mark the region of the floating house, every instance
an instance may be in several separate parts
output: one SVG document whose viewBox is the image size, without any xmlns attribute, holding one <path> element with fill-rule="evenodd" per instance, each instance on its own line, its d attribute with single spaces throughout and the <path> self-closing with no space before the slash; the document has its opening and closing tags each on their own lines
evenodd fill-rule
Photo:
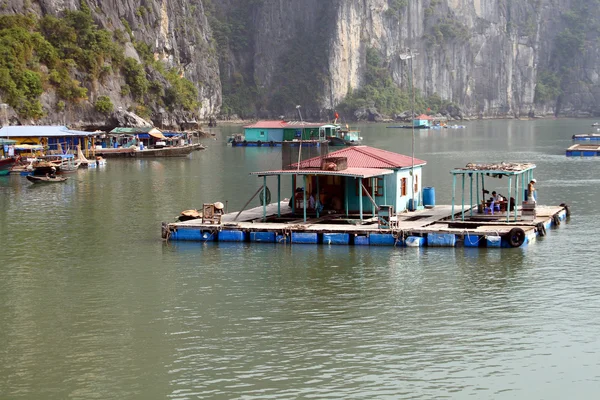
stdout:
<svg viewBox="0 0 600 400">
<path fill-rule="evenodd" d="M 417 117 L 413 119 L 413 124 L 414 128 L 421 129 L 429 129 L 432 125 L 434 118 L 430 116 L 425 114 L 422 114 Z"/>
<path fill-rule="evenodd" d="M 96 133 L 74 130 L 72 130 L 65 126 L 6 126 L 0 129 L 0 138 L 9 138 L 16 141 L 18 145 L 43 146 L 50 153 L 60 151 L 74 153 L 77 151 L 77 146 L 81 146 L 82 149 L 89 149 Z"/>
<path fill-rule="evenodd" d="M 349 147 L 320 157 L 313 157 L 279 170 L 250 173 L 263 179 L 262 184 L 240 212 L 221 214 L 214 218 L 218 203 L 205 203 L 197 218 L 162 224 L 162 237 L 167 240 L 209 242 L 250 242 L 307 244 L 430 247 L 521 247 L 535 241 L 537 237 L 546 235 L 547 229 L 559 226 L 571 214 L 568 205 L 542 206 L 520 200 L 525 197 L 524 186 L 533 176 L 534 163 L 471 164 L 451 171 L 453 178 L 453 200 L 451 205 L 436 205 L 433 199 L 424 201 L 429 207 L 414 206 L 428 188 L 422 188 L 422 171 L 425 161 L 367 146 Z M 507 201 L 495 203 L 485 199 L 485 185 L 494 186 L 490 179 L 502 177 L 507 181 Z M 292 181 L 293 193 L 289 193 L 290 199 L 282 199 L 281 177 L 289 177 Z M 276 177 L 276 201 L 271 203 L 271 193 L 267 186 L 267 177 Z M 459 178 L 462 191 L 460 209 L 457 204 L 457 182 Z M 259 207 L 245 209 L 258 195 L 261 203 Z M 408 195 L 413 188 L 415 195 Z"/>
<path fill-rule="evenodd" d="M 342 138 L 350 143 L 357 143 L 362 139 L 357 131 L 343 131 L 339 125 L 326 123 L 312 123 L 300 121 L 272 121 L 264 120 L 245 126 L 243 134 L 237 134 L 230 137 L 229 142 L 233 146 L 280 146 L 286 142 L 317 146 L 324 142 L 328 141 L 332 138 Z"/>
<path fill-rule="evenodd" d="M 157 145 L 165 147 L 168 139 L 157 127 L 117 127 L 110 131 L 107 135 L 103 135 L 101 143 L 102 148 L 107 148 L 130 147 L 136 145 L 143 148 Z"/>
<path fill-rule="evenodd" d="M 296 200 L 292 204 L 292 212 L 302 208 L 306 220 L 307 210 L 305 199 L 312 195 L 318 203 L 336 212 L 344 211 L 346 215 L 355 214 L 363 221 L 365 213 L 375 217 L 376 207 L 385 206 L 397 211 L 403 211 L 409 208 L 414 208 L 420 203 L 422 168 L 427 162 L 396 153 L 367 146 L 354 146 L 330 153 L 325 157 L 314 157 L 296 164 L 291 165 L 286 169 L 251 173 L 263 178 L 266 193 L 266 181 L 268 176 L 276 176 L 278 181 L 277 197 L 281 199 L 280 182 L 282 176 L 291 176 L 294 193 L 289 194 Z M 298 186 L 306 189 L 301 192 L 301 200 L 296 190 Z M 319 216 L 319 207 L 313 211 Z"/>
</svg>

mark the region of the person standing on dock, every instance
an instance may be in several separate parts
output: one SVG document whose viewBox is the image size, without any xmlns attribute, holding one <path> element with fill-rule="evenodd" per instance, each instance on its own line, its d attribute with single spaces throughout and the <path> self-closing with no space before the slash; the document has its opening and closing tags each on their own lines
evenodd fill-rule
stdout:
<svg viewBox="0 0 600 400">
<path fill-rule="evenodd" d="M 535 188 L 535 184 L 537 181 L 536 179 L 532 179 L 529 184 L 528 187 L 528 203 L 536 203 L 535 193 L 536 189 Z"/>
</svg>

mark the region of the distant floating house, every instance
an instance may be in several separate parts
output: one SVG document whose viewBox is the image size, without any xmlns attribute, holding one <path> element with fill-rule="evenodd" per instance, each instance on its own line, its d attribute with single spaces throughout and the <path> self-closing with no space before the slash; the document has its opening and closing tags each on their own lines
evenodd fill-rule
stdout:
<svg viewBox="0 0 600 400">
<path fill-rule="evenodd" d="M 146 148 L 158 145 L 165 146 L 168 139 L 162 132 L 162 131 L 155 127 L 117 127 L 110 131 L 107 137 L 108 141 L 106 140 L 102 141 L 101 145 L 103 148 L 112 147 L 129 147 L 135 145 L 141 145 Z"/>
<path fill-rule="evenodd" d="M 330 138 L 340 136 L 340 126 L 335 124 L 325 123 L 314 123 L 299 121 L 263 120 L 243 127 L 245 133 L 234 135 L 228 139 L 233 146 L 273 146 L 280 145 L 287 142 L 303 142 L 308 145 L 315 145 L 330 140 Z"/>
<path fill-rule="evenodd" d="M 9 138 L 16 141 L 18 145 L 24 145 L 43 146 L 50 151 L 56 151 L 61 150 L 66 151 L 70 150 L 74 152 L 78 145 L 83 149 L 87 149 L 90 144 L 90 138 L 96 135 L 97 133 L 73 130 L 65 126 L 5 126 L 0 129 L 0 138 Z"/>
<path fill-rule="evenodd" d="M 431 127 L 434 120 L 434 118 L 430 116 L 425 114 L 421 114 L 413 120 L 413 125 L 415 128 L 422 129 L 427 129 Z"/>
</svg>

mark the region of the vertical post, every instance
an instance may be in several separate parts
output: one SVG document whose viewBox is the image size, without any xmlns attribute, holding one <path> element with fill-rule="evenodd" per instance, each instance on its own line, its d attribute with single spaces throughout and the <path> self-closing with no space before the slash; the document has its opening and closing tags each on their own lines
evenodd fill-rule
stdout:
<svg viewBox="0 0 600 400">
<path fill-rule="evenodd" d="M 296 211 L 295 202 L 296 204 L 295 199 L 296 179 L 296 175 L 292 175 L 292 212 L 294 215 Z"/>
<path fill-rule="evenodd" d="M 278 217 L 281 217 L 281 192 L 281 175 L 277 175 L 277 207 Z"/>
<path fill-rule="evenodd" d="M 346 216 L 349 216 L 349 182 L 351 182 L 350 178 L 348 177 L 344 177 L 344 184 L 345 182 L 344 188 L 345 202 L 345 206 Z"/>
<path fill-rule="evenodd" d="M 267 175 L 263 176 L 263 191 L 262 195 L 263 201 L 263 221 L 266 221 L 266 208 L 267 204 L 266 199 L 266 176 Z"/>
<path fill-rule="evenodd" d="M 362 223 L 363 219 L 363 189 L 362 178 L 359 178 L 359 208 L 360 220 Z"/>
<path fill-rule="evenodd" d="M 508 196 L 507 196 L 510 200 L 511 195 L 512 177 L 510 174 L 508 177 Z M 511 221 L 510 220 L 510 212 L 507 212 L 507 222 Z"/>
<path fill-rule="evenodd" d="M 514 215 L 515 221 L 517 220 L 518 216 L 518 206 L 520 198 L 519 181 L 519 175 L 516 175 L 515 190 L 515 202 Z M 524 186 L 523 183 L 524 175 L 520 174 L 521 178 L 522 186 Z M 507 200 L 510 207 L 510 196 Z M 510 209 L 508 206 L 508 211 L 510 211 Z"/>
<path fill-rule="evenodd" d="M 470 215 L 472 218 L 473 214 L 473 173 L 471 173 L 470 176 Z"/>
<path fill-rule="evenodd" d="M 482 190 L 483 200 L 485 200 L 485 195 L 483 195 L 483 190 L 485 190 L 485 177 L 484 173 L 481 174 L 482 184 Z"/>
<path fill-rule="evenodd" d="M 376 182 L 376 178 L 371 178 L 372 187 L 372 191 L 371 195 L 374 201 L 375 201 L 375 196 Z M 375 204 L 372 204 L 372 215 L 374 218 L 375 214 Z"/>
<path fill-rule="evenodd" d="M 477 208 L 481 204 L 480 199 L 479 180 L 479 174 L 475 172 L 476 182 L 476 190 Z"/>
<path fill-rule="evenodd" d="M 384 176 L 382 177 L 383 183 L 383 190 L 384 204 L 388 205 L 387 198 L 386 181 L 386 176 Z"/>
<path fill-rule="evenodd" d="M 455 218 L 455 192 L 456 180 L 456 176 L 453 172 L 452 196 L 452 218 L 451 218 L 454 222 Z"/>
<path fill-rule="evenodd" d="M 303 204 L 304 218 L 304 222 L 308 221 L 307 220 L 307 210 L 306 187 L 307 189 L 306 175 L 303 175 L 303 182 L 304 186 L 303 195 Z"/>
<path fill-rule="evenodd" d="M 462 210 L 461 214 L 462 218 L 462 221 L 464 221 L 465 209 L 464 211 L 465 205 L 465 175 L 463 172 L 462 177 L 462 198 L 461 196 L 462 202 Z"/>
<path fill-rule="evenodd" d="M 412 94 L 411 109 L 412 131 L 412 137 L 411 168 L 411 191 L 412 195 L 413 207 L 416 211 L 416 207 L 414 197 L 414 150 L 415 144 L 414 109 L 415 97 L 414 82 L 413 67 L 412 58 L 413 60 L 412 48 L 410 51 L 410 63 L 411 85 Z"/>
</svg>

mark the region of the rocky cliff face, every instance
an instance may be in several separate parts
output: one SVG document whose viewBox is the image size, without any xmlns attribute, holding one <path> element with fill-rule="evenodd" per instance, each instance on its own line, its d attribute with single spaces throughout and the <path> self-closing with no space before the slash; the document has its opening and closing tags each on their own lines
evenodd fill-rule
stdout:
<svg viewBox="0 0 600 400">
<path fill-rule="evenodd" d="M 143 42 L 149 45 L 155 60 L 162 60 L 167 68 L 172 67 L 177 68 L 183 76 L 195 84 L 198 90 L 198 101 L 200 105 L 197 112 L 184 112 L 180 110 L 168 112 L 152 104 L 145 105 L 152 111 L 152 119 L 158 125 L 169 126 L 177 128 L 187 121 L 207 118 L 218 113 L 221 105 L 221 87 L 217 59 L 212 41 L 211 31 L 206 18 L 201 0 L 87 0 L 87 4 L 97 24 L 102 28 L 113 31 L 118 29 L 130 33 L 131 37 L 125 33 L 125 56 L 140 59 L 131 41 Z M 126 109 L 135 103 L 133 97 L 120 94 L 124 80 L 119 71 L 96 86 L 88 82 L 82 82 L 88 90 L 89 100 L 60 112 L 54 111 L 56 100 L 54 92 L 46 92 L 41 99 L 48 115 L 38 123 L 66 123 L 84 126 L 102 126 L 107 118 L 93 110 L 92 104 L 97 97 L 104 95 L 110 97 L 116 109 L 121 108 Z M 82 8 L 80 0 L 8 0 L 3 2 L 2 13 L 33 13 L 40 16 L 48 14 L 58 16 L 65 10 L 74 10 Z M 147 71 L 150 80 L 158 78 L 151 71 Z"/>
<path fill-rule="evenodd" d="M 156 104 L 147 104 L 156 125 L 177 127 L 190 120 L 218 114 L 222 107 L 229 113 L 242 113 L 244 117 L 297 116 L 296 105 L 300 105 L 305 118 L 322 118 L 349 94 L 365 85 L 368 52 L 376 48 L 395 84 L 405 89 L 410 88 L 411 62 L 415 86 L 424 97 L 436 94 L 460 107 L 463 115 L 474 117 L 515 117 L 531 115 L 600 115 L 600 52 L 596 46 L 600 33 L 600 6 L 596 0 L 243 0 L 86 0 L 99 27 L 130 33 L 125 38 L 126 56 L 141 59 L 133 43 L 146 43 L 156 59 L 177 70 L 197 86 L 199 106 L 195 113 L 178 110 L 166 111 Z M 100 96 L 109 96 L 116 108 L 128 109 L 136 100 L 121 91 L 125 78 L 116 70 L 113 75 L 99 83 L 82 81 L 88 90 L 88 100 L 56 112 L 57 95 L 48 89 L 41 97 L 47 114 L 39 123 L 67 123 L 86 126 L 101 126 L 106 117 L 94 111 L 92 102 Z M 60 15 L 63 11 L 82 8 L 80 0 L 5 0 L 0 11 L 7 14 L 26 13 Z M 150 81 L 165 79 L 147 68 L 146 73 Z"/>
<path fill-rule="evenodd" d="M 283 89 L 277 72 L 290 68 L 289 52 L 298 56 L 295 61 L 304 65 L 320 83 L 312 98 L 320 109 L 333 109 L 351 91 L 364 84 L 366 48 L 375 47 L 382 54 L 395 82 L 402 87 L 409 87 L 410 62 L 401 58 L 410 48 L 414 55 L 412 62 L 415 86 L 425 95 L 437 94 L 461 107 L 465 115 L 476 117 L 511 117 L 552 114 L 567 115 L 600 113 L 600 108 L 596 104 L 600 93 L 599 76 L 599 53 L 595 44 L 599 35 L 597 25 L 600 9 L 596 0 L 360 0 L 332 0 L 325 2 L 314 0 L 263 0 L 256 5 L 253 34 L 256 51 L 254 59 L 254 77 L 270 96 L 277 96 Z M 553 78 L 560 96 L 548 96 L 535 103 L 536 86 L 540 80 L 540 72 Z M 304 47 L 320 43 L 309 57 L 294 51 L 294 44 L 299 41 Z M 301 82 L 295 90 L 301 103 L 311 109 L 310 101 L 301 98 Z M 323 64 L 311 65 L 310 57 L 321 60 Z"/>
</svg>

